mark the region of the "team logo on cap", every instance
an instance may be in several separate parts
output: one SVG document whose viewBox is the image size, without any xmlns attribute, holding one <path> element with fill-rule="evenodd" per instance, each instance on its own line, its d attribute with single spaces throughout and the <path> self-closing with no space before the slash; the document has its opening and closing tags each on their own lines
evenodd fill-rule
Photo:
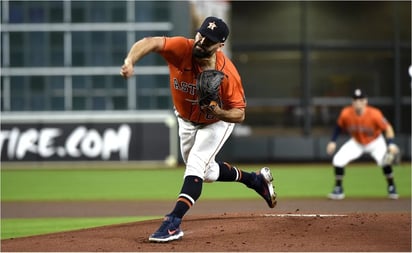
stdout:
<svg viewBox="0 0 412 253">
<path fill-rule="evenodd" d="M 356 89 L 355 92 L 355 96 L 361 96 L 362 94 L 362 93 L 360 89 Z"/>
<path fill-rule="evenodd" d="M 213 30 L 215 30 L 213 29 L 217 27 L 215 23 L 216 22 L 209 22 L 209 24 L 207 28 Z"/>
</svg>

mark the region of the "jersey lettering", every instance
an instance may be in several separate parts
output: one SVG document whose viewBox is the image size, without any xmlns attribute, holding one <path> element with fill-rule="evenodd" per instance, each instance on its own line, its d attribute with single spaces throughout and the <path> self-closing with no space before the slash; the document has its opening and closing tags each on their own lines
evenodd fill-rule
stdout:
<svg viewBox="0 0 412 253">
<path fill-rule="evenodd" d="M 350 125 L 347 129 L 348 132 L 352 134 L 364 134 L 362 135 L 373 137 L 374 135 L 374 130 L 372 128 L 366 127 L 359 125 Z"/>
<path fill-rule="evenodd" d="M 175 77 L 173 80 L 174 84 L 174 88 L 183 92 L 188 93 L 191 95 L 194 95 L 196 90 L 196 86 L 195 84 L 191 84 L 186 82 L 179 82 Z"/>
<path fill-rule="evenodd" d="M 215 116 L 211 114 L 207 113 L 206 112 L 205 117 L 207 120 L 215 119 Z"/>
</svg>

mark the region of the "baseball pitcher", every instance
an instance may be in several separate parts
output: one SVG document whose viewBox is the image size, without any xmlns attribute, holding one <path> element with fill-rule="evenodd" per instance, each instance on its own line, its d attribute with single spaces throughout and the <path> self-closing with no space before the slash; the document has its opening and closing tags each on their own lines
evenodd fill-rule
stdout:
<svg viewBox="0 0 412 253">
<path fill-rule="evenodd" d="M 239 169 L 226 162 L 215 161 L 215 157 L 231 134 L 236 123 L 240 123 L 244 120 L 246 103 L 243 86 L 238 72 L 233 63 L 221 50 L 229 34 L 229 28 L 223 20 L 215 17 L 207 17 L 197 31 L 194 40 L 182 37 L 147 37 L 138 41 L 133 45 L 124 61 L 120 74 L 126 78 L 133 76 L 133 65 L 148 53 L 155 52 L 162 56 L 168 64 L 170 75 L 170 89 L 174 105 L 174 109 L 178 122 L 181 152 L 185 166 L 184 181 L 173 210 L 165 216 L 164 220 L 159 229 L 149 237 L 149 241 L 156 242 L 167 242 L 180 239 L 185 235 L 180 227 L 183 217 L 186 213 L 195 203 L 201 194 L 203 182 L 223 181 L 228 182 L 240 182 L 257 192 L 267 203 L 271 209 L 276 205 L 276 194 L 272 183 L 273 179 L 270 169 L 265 167 L 258 171 L 250 173 Z"/>
</svg>

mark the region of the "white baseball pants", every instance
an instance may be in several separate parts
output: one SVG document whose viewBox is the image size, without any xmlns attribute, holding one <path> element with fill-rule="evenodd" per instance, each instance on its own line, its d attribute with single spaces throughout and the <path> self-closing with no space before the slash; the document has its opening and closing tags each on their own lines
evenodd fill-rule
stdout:
<svg viewBox="0 0 412 253">
<path fill-rule="evenodd" d="M 365 153 L 370 154 L 371 156 L 376 162 L 378 166 L 383 166 L 383 160 L 384 156 L 387 151 L 387 147 L 386 142 L 382 134 L 370 143 L 366 145 L 359 144 L 353 137 L 346 142 L 345 142 L 333 158 L 332 163 L 334 167 L 344 167 L 350 162 L 358 158 Z"/>
<path fill-rule="evenodd" d="M 191 122 L 185 120 L 180 117 L 177 117 L 178 121 L 181 153 L 186 166 L 184 177 L 191 175 L 192 176 L 197 176 L 201 178 L 206 182 L 212 182 L 216 181 L 219 175 L 219 166 L 215 160 L 216 156 L 233 131 L 235 124 L 222 121 L 219 121 L 211 124 L 203 125 L 197 125 Z"/>
</svg>

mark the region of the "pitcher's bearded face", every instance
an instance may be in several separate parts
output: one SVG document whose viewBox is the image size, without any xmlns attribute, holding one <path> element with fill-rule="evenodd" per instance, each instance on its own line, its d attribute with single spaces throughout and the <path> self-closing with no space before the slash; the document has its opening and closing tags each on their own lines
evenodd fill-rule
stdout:
<svg viewBox="0 0 412 253">
<path fill-rule="evenodd" d="M 209 50 L 201 45 L 201 41 L 197 41 L 194 45 L 192 51 L 194 57 L 199 58 L 207 58 L 213 55 L 213 50 Z"/>
<path fill-rule="evenodd" d="M 199 58 L 199 59 L 212 57 L 211 56 L 224 44 L 218 42 L 214 42 L 203 36 L 198 32 L 195 37 L 195 42 L 193 46 L 192 53 L 195 58 Z"/>
</svg>

